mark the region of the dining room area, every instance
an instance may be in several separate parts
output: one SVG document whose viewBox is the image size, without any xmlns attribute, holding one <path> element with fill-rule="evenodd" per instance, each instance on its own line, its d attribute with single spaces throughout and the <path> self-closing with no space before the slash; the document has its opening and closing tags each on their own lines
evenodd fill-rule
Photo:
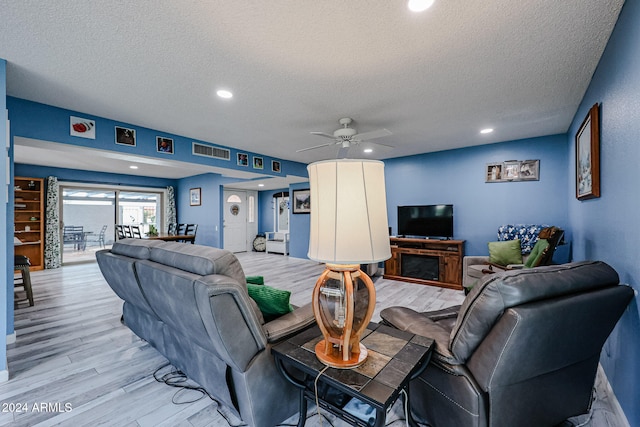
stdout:
<svg viewBox="0 0 640 427">
<path fill-rule="evenodd" d="M 90 184 L 60 183 L 60 252 L 63 265 L 69 264 L 95 261 L 95 253 L 102 249 L 109 249 L 114 242 L 121 238 L 148 238 L 157 234 L 160 230 L 166 233 L 168 230 L 163 225 L 164 199 L 163 188 L 156 192 L 150 189 L 118 188 Z"/>
</svg>

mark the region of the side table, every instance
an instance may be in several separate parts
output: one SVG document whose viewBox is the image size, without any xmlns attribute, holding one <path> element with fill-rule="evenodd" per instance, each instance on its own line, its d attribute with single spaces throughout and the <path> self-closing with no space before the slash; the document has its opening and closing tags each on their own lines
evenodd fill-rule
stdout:
<svg viewBox="0 0 640 427">
<path fill-rule="evenodd" d="M 327 368 L 318 379 L 318 383 L 323 383 L 374 408 L 376 413 L 375 426 L 381 427 L 385 425 L 387 409 L 393 405 L 403 390 L 407 393 L 404 398 L 409 402 L 409 381 L 415 378 L 423 372 L 429 361 L 433 344 L 432 339 L 397 330 L 388 326 L 370 323 L 361 341 L 368 348 L 368 358 L 361 366 L 351 369 Z M 306 421 L 307 401 L 316 402 L 314 389 L 306 387 L 304 383 L 312 382 L 327 367 L 317 359 L 314 350 L 316 343 L 324 338 L 317 326 L 293 336 L 272 348 L 276 364 L 281 373 L 300 390 L 300 415 L 298 426 L 303 427 Z M 319 406 L 354 426 L 367 427 L 371 424 L 318 397 Z M 409 410 L 407 415 L 409 424 L 416 427 Z M 301 376 L 292 372 L 302 372 Z"/>
</svg>

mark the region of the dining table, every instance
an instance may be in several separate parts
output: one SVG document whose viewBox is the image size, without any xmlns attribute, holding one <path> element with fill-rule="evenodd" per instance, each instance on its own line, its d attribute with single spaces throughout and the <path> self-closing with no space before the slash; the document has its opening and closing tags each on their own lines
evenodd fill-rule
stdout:
<svg viewBox="0 0 640 427">
<path fill-rule="evenodd" d="M 142 238 L 152 240 L 175 241 L 178 241 L 190 243 L 194 243 L 196 235 L 191 234 L 177 234 L 161 233 L 152 236 L 146 235 Z"/>
</svg>

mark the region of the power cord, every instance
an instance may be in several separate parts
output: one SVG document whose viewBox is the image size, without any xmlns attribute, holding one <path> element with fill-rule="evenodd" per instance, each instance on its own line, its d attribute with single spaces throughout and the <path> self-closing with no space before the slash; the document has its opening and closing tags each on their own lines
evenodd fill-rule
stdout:
<svg viewBox="0 0 640 427">
<path fill-rule="evenodd" d="M 217 411 L 227 422 L 232 427 L 247 426 L 243 423 L 234 425 L 229 416 L 223 412 L 220 403 L 202 387 L 198 385 L 193 385 L 188 383 L 189 379 L 183 372 L 177 369 L 170 364 L 166 363 L 155 370 L 153 376 L 156 381 L 179 389 L 172 397 L 172 403 L 178 405 L 194 403 L 202 399 L 206 396 L 210 398 L 217 406 Z M 200 394 L 198 396 L 187 400 L 181 396 L 190 391 L 194 391 Z M 167 373 L 160 375 L 160 371 L 170 366 L 172 368 Z"/>
<path fill-rule="evenodd" d="M 320 372 L 319 372 L 314 381 L 314 386 L 315 400 L 317 411 L 319 417 L 320 423 L 320 427 L 322 427 L 322 421 L 323 417 L 320 411 L 317 383 L 320 377 L 329 367 L 327 364 Z"/>
</svg>

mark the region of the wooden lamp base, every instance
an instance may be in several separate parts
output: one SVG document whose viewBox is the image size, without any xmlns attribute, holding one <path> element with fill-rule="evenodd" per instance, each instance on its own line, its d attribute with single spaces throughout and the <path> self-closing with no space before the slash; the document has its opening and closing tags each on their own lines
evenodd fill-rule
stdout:
<svg viewBox="0 0 640 427">
<path fill-rule="evenodd" d="M 359 366 L 366 360 L 368 353 L 366 347 L 360 343 L 360 338 L 372 317 L 375 306 L 375 288 L 370 278 L 360 270 L 360 265 L 347 265 L 327 264 L 325 270 L 314 286 L 312 306 L 317 323 L 324 337 L 315 347 L 316 356 L 322 363 L 335 368 L 346 369 Z M 357 293 L 359 281 L 367 291 L 368 299 Z M 356 298 L 364 299 L 356 303 Z"/>
<path fill-rule="evenodd" d="M 343 360 L 343 355 L 338 347 L 334 347 L 330 354 L 325 354 L 326 340 L 322 340 L 315 346 L 315 352 L 317 357 L 323 364 L 340 369 L 347 369 L 357 367 L 364 363 L 368 355 L 368 352 L 365 346 L 361 343 L 359 343 L 359 353 L 351 352 L 349 360 Z"/>
</svg>

